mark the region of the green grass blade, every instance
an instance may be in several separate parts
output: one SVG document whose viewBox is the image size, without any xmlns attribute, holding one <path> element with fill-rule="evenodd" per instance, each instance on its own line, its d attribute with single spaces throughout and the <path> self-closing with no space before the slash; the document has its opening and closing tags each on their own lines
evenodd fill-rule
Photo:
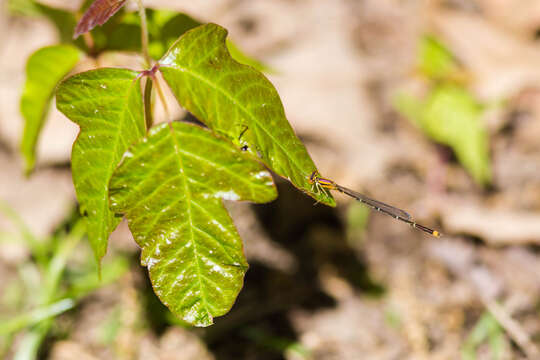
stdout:
<svg viewBox="0 0 540 360">
<path fill-rule="evenodd" d="M 20 315 L 12 319 L 0 323 L 0 335 L 4 335 L 16 332 L 22 329 L 36 324 L 46 319 L 54 317 L 74 307 L 75 303 L 72 299 L 63 299 L 59 301 L 48 305 L 46 305 Z"/>
</svg>

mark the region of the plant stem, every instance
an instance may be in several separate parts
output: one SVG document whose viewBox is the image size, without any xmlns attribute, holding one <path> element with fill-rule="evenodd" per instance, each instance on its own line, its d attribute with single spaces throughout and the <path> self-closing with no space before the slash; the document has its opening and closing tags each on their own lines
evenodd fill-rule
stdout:
<svg viewBox="0 0 540 360">
<path fill-rule="evenodd" d="M 139 14 L 141 23 L 141 42 L 143 55 L 146 63 L 146 67 L 150 67 L 152 62 L 149 54 L 148 45 L 149 42 L 148 37 L 148 32 L 146 15 L 144 6 L 143 5 L 142 0 L 136 0 L 138 7 Z"/>
<path fill-rule="evenodd" d="M 156 75 L 155 77 L 155 85 L 159 98 L 163 105 L 165 115 L 165 119 L 168 121 L 170 121 L 170 115 L 167 104 L 164 94 L 160 85 L 160 81 L 158 81 L 158 77 Z"/>
<path fill-rule="evenodd" d="M 153 80 L 152 77 L 146 77 L 146 82 L 144 92 L 144 110 L 145 114 L 146 128 L 147 130 L 151 128 L 153 124 L 152 108 L 151 101 L 152 84 Z"/>
</svg>

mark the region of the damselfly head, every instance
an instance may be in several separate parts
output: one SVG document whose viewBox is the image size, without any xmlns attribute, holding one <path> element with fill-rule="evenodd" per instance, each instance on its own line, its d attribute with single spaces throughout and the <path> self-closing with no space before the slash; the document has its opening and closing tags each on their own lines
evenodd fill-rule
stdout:
<svg viewBox="0 0 540 360">
<path fill-rule="evenodd" d="M 309 175 L 308 181 L 310 184 L 314 184 L 315 183 L 318 176 L 318 172 L 317 171 L 313 171 L 310 176 Z"/>
</svg>

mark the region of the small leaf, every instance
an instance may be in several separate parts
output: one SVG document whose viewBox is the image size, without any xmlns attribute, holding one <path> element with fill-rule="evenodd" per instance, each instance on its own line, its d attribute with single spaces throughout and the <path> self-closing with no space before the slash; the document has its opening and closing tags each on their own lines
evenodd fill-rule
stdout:
<svg viewBox="0 0 540 360">
<path fill-rule="evenodd" d="M 109 18 L 113 16 L 125 4 L 126 0 L 95 0 L 82 17 L 76 26 L 73 38 L 75 39 L 82 34 L 92 30 L 96 26 L 105 24 Z"/>
<path fill-rule="evenodd" d="M 459 161 L 469 172 L 478 184 L 486 185 L 491 181 L 491 176 L 489 150 L 489 137 L 482 121 L 483 108 L 466 89 L 454 85 L 440 85 L 432 92 L 426 100 L 421 101 L 406 95 L 399 96 L 396 102 L 396 106 L 399 111 L 409 117 L 429 136 L 436 141 L 451 147 Z"/>
<path fill-rule="evenodd" d="M 266 202 L 275 199 L 276 193 L 270 174 L 248 154 L 242 152 L 226 141 L 216 137 L 209 131 L 193 125 L 175 122 L 151 128 L 147 137 L 129 149 L 110 181 L 111 208 L 115 211 L 126 215 L 133 236 L 142 249 L 141 263 L 148 267 L 154 290 L 163 303 L 175 314 L 191 324 L 198 326 L 207 326 L 213 323 L 213 317 L 223 315 L 229 310 L 241 288 L 247 265 L 243 252 L 241 240 L 223 204 L 221 199 Z"/>
<path fill-rule="evenodd" d="M 435 37 L 430 35 L 426 35 L 420 39 L 418 59 L 418 71 L 429 80 L 436 81 L 442 81 L 460 84 L 467 83 L 470 79 L 469 75 L 456 58 L 444 44 Z"/>
<path fill-rule="evenodd" d="M 45 47 L 38 50 L 29 57 L 26 68 L 26 80 L 24 89 L 22 94 L 20 106 L 25 123 L 21 146 L 21 150 L 26 162 L 25 168 L 27 173 L 32 170 L 35 162 L 35 148 L 50 105 L 50 101 L 57 83 L 74 67 L 79 60 L 80 56 L 80 52 L 74 47 L 69 45 L 54 45 L 56 46 Z"/>
<path fill-rule="evenodd" d="M 109 209 L 108 196 L 108 184 L 112 174 L 122 155 L 132 143 L 143 137 L 145 133 L 145 126 L 140 81 L 136 79 L 138 73 L 125 69 L 102 68 L 97 70 L 81 73 L 68 78 L 59 85 L 56 98 L 58 109 L 74 122 L 80 126 L 81 130 L 72 148 L 72 175 L 82 215 L 87 215 L 88 237 L 97 260 L 101 259 L 106 252 L 108 237 L 121 220 Z"/>
<path fill-rule="evenodd" d="M 419 56 L 419 70 L 429 78 L 436 79 L 446 78 L 450 76 L 454 73 L 459 70 L 458 63 L 450 51 L 436 38 L 432 36 L 426 35 L 420 39 Z"/>
<path fill-rule="evenodd" d="M 422 128 L 436 140 L 449 145 L 455 152 L 458 159 L 471 174 L 477 183 L 484 185 L 490 183 L 491 179 L 489 148 L 489 139 L 487 131 L 482 121 L 483 108 L 466 89 L 455 86 L 448 85 L 438 87 L 427 101 Z"/>
<path fill-rule="evenodd" d="M 285 116 L 284 109 L 278 94 L 273 86 L 262 74 L 251 67 L 240 64 L 232 59 L 227 49 L 226 42 L 227 31 L 216 24 L 207 24 L 187 32 L 172 46 L 160 62 L 160 70 L 180 104 L 217 133 L 224 135 L 240 146 L 247 144 L 250 152 L 258 154 L 263 160 L 265 164 L 279 175 L 289 179 L 293 184 L 319 201 L 328 205 L 335 206 L 334 199 L 326 192 L 313 193 L 308 177 L 316 168 L 305 147 L 295 134 Z"/>
</svg>

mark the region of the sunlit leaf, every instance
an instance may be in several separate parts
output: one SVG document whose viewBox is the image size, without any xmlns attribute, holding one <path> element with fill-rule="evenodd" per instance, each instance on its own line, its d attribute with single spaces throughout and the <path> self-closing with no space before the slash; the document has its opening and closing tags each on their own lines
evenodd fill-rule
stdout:
<svg viewBox="0 0 540 360">
<path fill-rule="evenodd" d="M 74 47 L 69 45 L 57 45 L 39 49 L 28 58 L 26 69 L 26 80 L 24 89 L 22 94 L 20 107 L 25 123 L 21 146 L 21 150 L 25 159 L 27 172 L 31 171 L 35 162 L 35 150 L 39 135 L 43 125 L 50 106 L 50 101 L 57 83 L 74 67 L 79 60 L 80 56 L 80 52 Z"/>
<path fill-rule="evenodd" d="M 419 58 L 419 66 L 421 71 L 426 75 L 433 78 L 438 78 L 446 76 L 451 72 L 457 70 L 457 63 L 450 51 L 441 43 L 435 38 L 431 36 L 425 36 L 420 39 Z"/>
<path fill-rule="evenodd" d="M 216 24 L 207 24 L 186 32 L 160 61 L 160 70 L 180 104 L 217 133 L 226 136 L 239 146 L 248 145 L 248 151 L 259 155 L 267 166 L 280 175 L 288 179 L 296 186 L 323 203 L 334 206 L 335 202 L 330 195 L 322 192 L 314 193 L 308 181 L 308 177 L 316 168 L 304 145 L 296 136 L 285 116 L 284 109 L 278 94 L 273 86 L 262 74 L 251 67 L 240 64 L 231 58 L 226 46 L 227 31 Z"/>
<path fill-rule="evenodd" d="M 82 34 L 92 30 L 96 26 L 105 24 L 109 18 L 113 16 L 125 4 L 126 0 L 95 0 L 82 16 L 75 29 L 73 38 L 76 38 Z"/>
<path fill-rule="evenodd" d="M 172 312 L 186 321 L 197 326 L 211 325 L 213 317 L 223 315 L 229 310 L 241 288 L 247 265 L 242 248 L 242 243 L 232 221 L 222 203 L 222 199 L 267 202 L 275 198 L 276 193 L 270 174 L 248 154 L 237 149 L 230 143 L 197 126 L 176 122 L 151 128 L 147 137 L 129 149 L 110 181 L 111 209 L 126 215 L 133 236 L 142 249 L 141 261 L 148 269 L 155 293 Z"/>
<path fill-rule="evenodd" d="M 145 135 L 145 126 L 140 81 L 136 80 L 137 72 L 124 69 L 101 68 L 96 70 L 78 74 L 67 79 L 59 85 L 56 98 L 58 109 L 74 122 L 80 126 L 81 130 L 72 150 L 72 175 L 82 215 L 87 215 L 88 229 L 88 236 L 96 258 L 101 259 L 106 252 L 108 236 L 121 220 L 109 210 L 108 195 L 108 183 L 114 169 L 129 146 Z"/>
<path fill-rule="evenodd" d="M 450 146 L 454 151 L 459 161 L 479 184 L 488 184 L 491 180 L 488 133 L 482 121 L 483 108 L 468 91 L 460 87 L 452 85 L 440 85 L 430 94 L 426 100 L 419 100 L 409 95 L 400 95 L 396 102 L 397 109 L 414 122 L 429 136 L 437 142 Z"/>
<path fill-rule="evenodd" d="M 418 70 L 428 80 L 440 82 L 442 81 L 463 84 L 468 82 L 470 77 L 459 61 L 443 43 L 433 35 L 425 35 L 420 40 L 418 54 Z"/>
</svg>

